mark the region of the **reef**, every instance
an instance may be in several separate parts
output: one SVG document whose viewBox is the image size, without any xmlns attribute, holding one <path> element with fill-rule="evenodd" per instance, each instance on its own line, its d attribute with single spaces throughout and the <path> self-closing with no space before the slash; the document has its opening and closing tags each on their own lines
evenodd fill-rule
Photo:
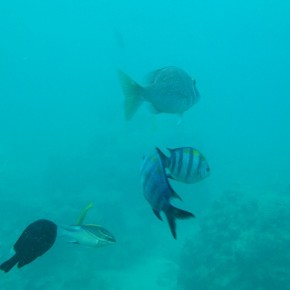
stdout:
<svg viewBox="0 0 290 290">
<path fill-rule="evenodd" d="M 290 289 L 290 253 L 289 249 L 290 241 L 290 200 L 288 196 L 276 193 L 253 192 L 249 194 L 245 194 L 239 191 L 227 191 L 218 200 L 213 203 L 209 211 L 204 217 L 200 217 L 200 226 L 193 238 L 186 243 L 180 258 L 180 270 L 178 276 L 179 289 L 190 290 L 211 290 L 228 289 L 243 290 L 254 289 L 259 290 Z"/>
</svg>

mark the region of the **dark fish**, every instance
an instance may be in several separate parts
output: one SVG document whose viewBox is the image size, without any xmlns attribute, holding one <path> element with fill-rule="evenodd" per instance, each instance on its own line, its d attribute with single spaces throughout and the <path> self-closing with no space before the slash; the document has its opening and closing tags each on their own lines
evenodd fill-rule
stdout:
<svg viewBox="0 0 290 290">
<path fill-rule="evenodd" d="M 57 226 L 52 222 L 48 220 L 42 219 L 34 222 L 29 225 L 23 232 L 17 241 L 14 246 L 15 254 L 8 260 L 0 265 L 1 270 L 7 273 L 17 264 L 17 267 L 20 268 L 32 262 L 38 257 L 42 255 L 50 249 L 54 243 L 56 238 L 57 232 Z"/>
<path fill-rule="evenodd" d="M 162 113 L 181 114 L 186 111 L 198 101 L 200 96 L 196 86 L 195 82 L 186 72 L 179 68 L 173 66 L 169 66 L 155 71 L 151 73 L 148 79 L 148 85 L 143 87 L 130 78 L 128 75 L 121 71 L 119 71 L 119 76 L 124 95 L 125 95 L 125 116 L 126 120 L 131 119 L 141 104 L 145 101 L 149 102 L 152 106 L 155 113 Z"/>
<path fill-rule="evenodd" d="M 173 197 L 180 198 L 177 194 L 172 188 L 169 183 L 160 157 L 156 148 L 150 154 L 144 157 L 142 166 L 141 171 L 141 177 L 144 195 L 146 199 L 152 207 L 154 213 L 158 219 L 162 220 L 160 212 L 164 211 L 172 234 L 175 240 L 176 238 L 176 225 L 175 220 L 176 218 L 183 219 L 194 217 L 192 213 L 179 209 L 170 204 L 170 199 Z"/>
<path fill-rule="evenodd" d="M 210 172 L 210 168 L 208 163 L 204 156 L 198 150 L 191 147 L 180 147 L 182 148 L 168 149 L 170 156 L 168 157 L 159 149 L 157 149 L 162 159 L 163 164 L 168 170 L 170 174 L 168 176 L 173 179 L 179 181 L 187 183 L 194 183 L 199 181 L 209 176 Z"/>
</svg>

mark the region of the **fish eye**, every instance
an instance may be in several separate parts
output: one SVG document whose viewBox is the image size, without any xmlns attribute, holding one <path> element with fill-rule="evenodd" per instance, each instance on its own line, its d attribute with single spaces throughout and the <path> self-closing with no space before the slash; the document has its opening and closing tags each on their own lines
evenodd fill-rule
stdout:
<svg viewBox="0 0 290 290">
<path fill-rule="evenodd" d="M 209 167 L 205 170 L 208 172 L 210 172 L 210 168 Z"/>
</svg>

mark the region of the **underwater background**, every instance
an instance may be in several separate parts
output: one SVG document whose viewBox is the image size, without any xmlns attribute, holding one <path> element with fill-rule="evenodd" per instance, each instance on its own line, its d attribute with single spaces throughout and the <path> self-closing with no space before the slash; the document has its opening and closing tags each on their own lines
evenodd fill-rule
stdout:
<svg viewBox="0 0 290 290">
<path fill-rule="evenodd" d="M 4 261 L 18 237 L 28 224 L 40 218 L 47 218 L 59 224 L 73 224 L 84 207 L 90 202 L 95 203 L 87 217 L 86 222 L 100 224 L 113 233 L 117 240 L 115 245 L 95 249 L 67 243 L 59 238 L 50 251 L 32 263 L 20 269 L 15 268 L 8 274 L 0 273 L 0 288 L 4 290 L 17 289 L 96 289 L 208 290 L 290 289 L 290 165 L 290 86 L 290 2 L 284 0 L 208 1 L 171 0 L 123 1 L 86 0 L 58 1 L 12 0 L 0 2 L 0 260 Z M 206 157 L 211 167 L 211 176 L 200 183 L 187 185 L 171 181 L 173 188 L 182 196 L 183 202 L 173 201 L 175 205 L 196 214 L 196 218 L 186 221 L 177 221 L 178 240 L 172 238 L 167 224 L 156 219 L 144 197 L 140 183 L 140 168 L 143 155 L 156 146 L 163 149 L 185 146 L 197 147 Z M 152 70 L 172 64 L 184 69 L 195 79 L 201 96 L 200 101 L 184 114 L 180 125 L 174 115 L 152 115 L 144 105 L 128 123 L 124 120 L 123 97 L 116 71 L 121 68 L 139 82 L 144 84 L 144 76 Z"/>
</svg>

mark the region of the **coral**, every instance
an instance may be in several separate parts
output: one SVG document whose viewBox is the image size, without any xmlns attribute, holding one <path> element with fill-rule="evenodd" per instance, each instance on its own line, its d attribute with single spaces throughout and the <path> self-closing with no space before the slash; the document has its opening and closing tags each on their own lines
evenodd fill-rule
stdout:
<svg viewBox="0 0 290 290">
<path fill-rule="evenodd" d="M 180 264 L 181 264 L 178 281 L 180 289 L 189 290 L 232 289 L 239 290 L 254 289 L 258 290 L 290 289 L 290 255 L 289 251 L 290 237 L 289 225 L 290 217 L 290 200 L 286 197 L 274 193 L 266 194 L 254 194 L 250 197 L 244 195 L 240 192 L 230 191 L 223 194 L 219 200 L 214 202 L 210 210 L 200 222 L 200 227 L 193 239 L 187 242 L 182 252 Z"/>
</svg>

